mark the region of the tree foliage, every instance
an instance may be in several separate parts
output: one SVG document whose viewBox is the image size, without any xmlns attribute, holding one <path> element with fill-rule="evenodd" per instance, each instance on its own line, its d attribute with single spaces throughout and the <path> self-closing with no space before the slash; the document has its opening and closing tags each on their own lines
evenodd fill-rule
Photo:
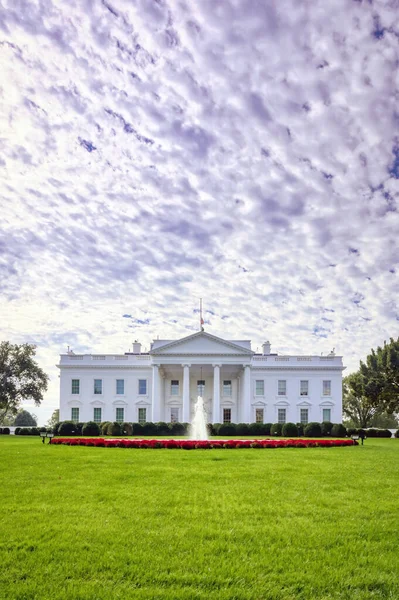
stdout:
<svg viewBox="0 0 399 600">
<path fill-rule="evenodd" d="M 399 410 L 399 338 L 395 341 L 392 337 L 388 343 L 385 341 L 383 346 L 371 351 L 367 357 L 365 362 L 360 361 L 360 367 L 359 372 L 361 379 L 361 383 L 364 395 L 368 400 L 370 404 L 381 409 L 391 414 Z"/>
<path fill-rule="evenodd" d="M 59 424 L 59 409 L 55 409 L 52 414 L 50 418 L 47 423 L 47 426 L 51 428 L 53 428 L 58 422 Z"/>
<path fill-rule="evenodd" d="M 34 359 L 36 347 L 31 344 L 14 345 L 9 342 L 0 342 L 0 422 L 5 414 L 11 413 L 16 414 L 22 401 L 27 400 L 33 401 L 37 407 L 43 399 L 43 393 L 47 390 L 48 382 L 48 376 L 38 365 Z"/>
<path fill-rule="evenodd" d="M 19 410 L 16 417 L 15 416 L 14 425 L 17 426 L 23 426 L 36 427 L 37 425 L 37 417 L 29 412 L 29 411 L 22 409 L 20 410 Z"/>
<path fill-rule="evenodd" d="M 379 406 L 375 406 L 371 400 L 366 395 L 363 378 L 359 371 L 344 378 L 343 383 L 343 414 L 352 421 L 356 427 L 370 427 L 373 418 L 379 411 L 383 410 Z"/>
</svg>

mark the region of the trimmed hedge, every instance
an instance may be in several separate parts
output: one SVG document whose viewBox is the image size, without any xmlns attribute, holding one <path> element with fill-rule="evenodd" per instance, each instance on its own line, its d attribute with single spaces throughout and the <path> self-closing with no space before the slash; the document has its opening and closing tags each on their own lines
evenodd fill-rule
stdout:
<svg viewBox="0 0 399 600">
<path fill-rule="evenodd" d="M 282 432 L 282 424 L 278 423 L 273 423 L 270 430 L 270 434 L 273 436 L 281 436 Z"/>
<path fill-rule="evenodd" d="M 322 437 L 322 435 L 321 424 L 316 422 L 310 422 L 305 426 L 304 431 L 304 435 L 307 437 Z"/>
<path fill-rule="evenodd" d="M 331 431 L 331 435 L 334 437 L 346 437 L 347 433 L 347 431 L 344 425 L 340 424 L 334 424 Z"/>
<path fill-rule="evenodd" d="M 113 422 L 108 424 L 107 433 L 107 435 L 116 436 L 120 436 L 122 432 L 121 425 L 121 424 L 117 422 Z"/>
<path fill-rule="evenodd" d="M 100 428 L 98 424 L 92 421 L 88 421 L 90 422 L 85 423 L 82 428 L 82 435 L 85 436 L 99 436 L 100 434 Z"/>
<path fill-rule="evenodd" d="M 283 425 L 282 430 L 282 436 L 285 437 L 298 437 L 298 430 L 297 426 L 293 423 L 288 422 Z"/>
<path fill-rule="evenodd" d="M 253 437 L 268 436 L 299 437 L 305 436 L 310 437 L 345 437 L 356 430 L 352 429 L 348 433 L 342 424 L 333 424 L 329 422 L 319 423 L 311 422 L 305 426 L 299 423 L 289 423 L 284 424 L 258 423 L 223 423 L 207 424 L 207 431 L 210 436 L 242 437 L 247 436 Z M 144 423 L 121 423 L 107 421 L 97 424 L 93 422 L 83 423 L 75 423 L 71 421 L 65 421 L 56 424 L 53 431 L 55 435 L 70 436 L 96 436 L 101 435 L 124 436 L 183 436 L 189 433 L 189 423 L 148 422 Z M 366 437 L 391 437 L 389 430 L 366 429 Z M 16 435 L 38 435 L 38 428 L 16 428 Z M 47 428 L 40 428 L 41 431 Z"/>
<path fill-rule="evenodd" d="M 326 436 L 331 436 L 332 429 L 334 424 L 328 421 L 325 421 L 321 423 L 321 434 L 323 437 Z"/>
<path fill-rule="evenodd" d="M 67 435 L 77 435 L 77 425 L 75 422 L 71 421 L 65 421 L 59 424 L 58 432 L 58 435 L 64 436 Z"/>
</svg>

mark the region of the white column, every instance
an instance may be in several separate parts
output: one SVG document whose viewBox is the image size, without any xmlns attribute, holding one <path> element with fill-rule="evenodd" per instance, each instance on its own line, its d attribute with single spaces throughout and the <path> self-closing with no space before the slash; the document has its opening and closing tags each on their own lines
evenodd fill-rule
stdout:
<svg viewBox="0 0 399 600">
<path fill-rule="evenodd" d="M 159 365 L 153 365 L 152 368 L 152 422 L 159 422 L 160 418 L 160 394 L 159 371 Z"/>
<path fill-rule="evenodd" d="M 251 385 L 251 379 L 250 377 L 251 373 L 250 369 L 250 365 L 244 365 L 243 383 L 242 396 L 242 412 L 243 422 L 247 423 L 251 423 L 251 399 L 250 395 Z"/>
<path fill-rule="evenodd" d="M 190 364 L 184 364 L 183 367 L 183 407 L 182 422 L 190 422 Z"/>
<path fill-rule="evenodd" d="M 232 380 L 232 400 L 234 403 L 235 407 L 236 421 L 234 421 L 238 423 L 241 422 L 240 417 L 240 411 L 238 393 L 238 379 L 236 378 Z"/>
<path fill-rule="evenodd" d="M 214 370 L 213 389 L 213 398 L 212 419 L 213 423 L 221 423 L 220 408 L 220 365 L 218 364 L 213 365 Z"/>
</svg>

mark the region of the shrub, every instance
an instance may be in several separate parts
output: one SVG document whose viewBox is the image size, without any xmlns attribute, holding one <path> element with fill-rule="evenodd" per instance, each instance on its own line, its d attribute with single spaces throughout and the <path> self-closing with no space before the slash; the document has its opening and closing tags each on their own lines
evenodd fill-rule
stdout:
<svg viewBox="0 0 399 600">
<path fill-rule="evenodd" d="M 216 436 L 219 435 L 219 430 L 222 425 L 222 423 L 214 423 L 212 426 L 214 433 L 212 434 Z"/>
<path fill-rule="evenodd" d="M 320 423 L 315 422 L 311 422 L 306 425 L 304 429 L 304 433 L 305 437 L 321 437 L 321 427 Z"/>
<path fill-rule="evenodd" d="M 132 434 L 135 435 L 143 435 L 143 425 L 140 423 L 132 423 Z"/>
<path fill-rule="evenodd" d="M 54 425 L 53 430 L 54 435 L 59 435 L 59 430 L 61 423 L 62 422 L 59 422 Z"/>
<path fill-rule="evenodd" d="M 19 435 L 20 433 L 21 428 L 20 427 L 16 427 L 15 432 L 14 431 L 15 435 Z"/>
<path fill-rule="evenodd" d="M 122 435 L 121 434 L 121 424 L 117 422 L 113 422 L 108 424 L 107 433 L 107 435 L 118 436 Z"/>
<path fill-rule="evenodd" d="M 372 438 L 377 437 L 378 433 L 377 429 L 375 428 L 368 428 L 367 431 L 367 437 L 368 437 Z"/>
<path fill-rule="evenodd" d="M 262 434 L 265 435 L 270 435 L 271 433 L 271 431 L 272 423 L 266 423 L 262 424 Z"/>
<path fill-rule="evenodd" d="M 64 421 L 59 424 L 58 433 L 61 436 L 67 436 L 74 435 L 76 432 L 76 425 L 77 424 L 72 421 Z"/>
<path fill-rule="evenodd" d="M 85 423 L 81 422 L 77 422 L 79 423 L 75 423 L 75 435 L 82 435 L 82 430 Z"/>
<path fill-rule="evenodd" d="M 169 435 L 170 431 L 168 424 L 165 422 L 159 422 L 155 424 L 156 428 L 157 435 L 161 436 L 165 436 Z"/>
<path fill-rule="evenodd" d="M 273 423 L 275 424 L 272 424 L 270 432 L 272 436 L 281 436 L 282 430 L 282 424 L 278 423 Z"/>
<path fill-rule="evenodd" d="M 30 435 L 31 431 L 29 427 L 21 427 L 20 434 L 21 435 Z"/>
<path fill-rule="evenodd" d="M 151 422 L 144 422 L 146 423 L 142 424 L 142 431 L 143 435 L 149 436 L 153 436 L 157 434 L 157 428 L 155 424 Z"/>
<path fill-rule="evenodd" d="M 207 430 L 208 436 L 212 436 L 216 435 L 214 428 L 212 423 L 207 423 L 206 428 L 207 426 Z"/>
<path fill-rule="evenodd" d="M 297 423 L 298 437 L 300 437 L 304 436 L 304 427 L 302 423 Z"/>
<path fill-rule="evenodd" d="M 321 435 L 324 437 L 331 436 L 331 432 L 334 424 L 328 421 L 325 421 L 321 423 Z"/>
<path fill-rule="evenodd" d="M 398 440 L 399 436 L 399 429 L 397 429 L 395 433 L 395 438 L 397 438 Z"/>
<path fill-rule="evenodd" d="M 236 435 L 236 428 L 235 424 L 231 423 L 223 423 L 219 429 L 219 435 L 222 436 L 232 436 Z"/>
<path fill-rule="evenodd" d="M 283 425 L 282 430 L 282 436 L 285 437 L 297 437 L 298 435 L 298 430 L 297 426 L 293 423 L 288 422 Z"/>
<path fill-rule="evenodd" d="M 3 427 L 2 430 L 2 434 L 5 435 L 10 435 L 10 431 L 9 427 Z"/>
<path fill-rule="evenodd" d="M 133 427 L 132 423 L 125 422 L 123 423 L 122 424 L 121 429 L 122 435 L 124 435 L 131 436 L 133 432 Z"/>
<path fill-rule="evenodd" d="M 263 435 L 263 424 L 261 423 L 251 423 L 248 425 L 248 429 L 249 435 L 254 436 L 258 436 Z"/>
<path fill-rule="evenodd" d="M 249 427 L 247 423 L 240 423 L 236 424 L 236 434 L 240 436 L 245 436 L 249 435 Z"/>
<path fill-rule="evenodd" d="M 391 438 L 392 436 L 392 434 L 390 430 L 386 429 L 378 429 L 377 433 L 377 437 L 380 438 Z"/>
<path fill-rule="evenodd" d="M 102 435 L 107 435 L 108 427 L 111 423 L 112 422 L 107 421 L 100 424 L 100 430 Z"/>
<path fill-rule="evenodd" d="M 340 424 L 334 424 L 331 431 L 331 435 L 334 437 L 346 437 L 347 433 L 345 426 L 339 423 Z"/>
<path fill-rule="evenodd" d="M 30 435 L 39 436 L 40 434 L 40 432 L 38 428 L 36 427 L 31 427 L 30 431 Z"/>
<path fill-rule="evenodd" d="M 98 424 L 92 421 L 88 421 L 90 422 L 85 423 L 82 428 L 82 435 L 85 436 L 99 436 L 100 434 L 100 428 Z"/>
<path fill-rule="evenodd" d="M 168 425 L 169 429 L 169 433 L 173 435 L 185 435 L 187 430 L 188 425 L 184 423 L 174 422 L 176 423 L 169 423 Z"/>
</svg>

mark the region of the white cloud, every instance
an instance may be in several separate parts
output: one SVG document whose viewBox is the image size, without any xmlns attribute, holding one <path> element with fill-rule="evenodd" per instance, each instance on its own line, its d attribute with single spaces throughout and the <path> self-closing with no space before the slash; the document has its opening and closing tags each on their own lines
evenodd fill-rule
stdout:
<svg viewBox="0 0 399 600">
<path fill-rule="evenodd" d="M 16 342 L 37 341 L 40 363 L 52 375 L 51 390 L 38 412 L 43 422 L 58 404 L 57 354 L 70 344 L 78 351 L 124 352 L 137 336 L 148 346 L 153 336 L 176 337 L 190 333 L 198 325 L 194 311 L 199 296 L 213 313 L 206 327 L 216 335 L 252 339 L 255 349 L 268 337 L 279 352 L 323 352 L 335 346 L 350 369 L 383 339 L 398 335 L 398 252 L 397 248 L 399 176 L 396 61 L 398 32 L 393 6 L 341 0 L 327 7 L 326 2 L 296 3 L 291 0 L 266 4 L 248 0 L 185 2 L 180 0 L 79 2 L 4 0 L 0 30 L 0 67 L 3 75 L 0 93 L 2 224 L 0 270 L 2 282 L 0 312 L 2 338 Z M 128 314 L 144 323 L 134 323 L 121 315 Z"/>
</svg>

